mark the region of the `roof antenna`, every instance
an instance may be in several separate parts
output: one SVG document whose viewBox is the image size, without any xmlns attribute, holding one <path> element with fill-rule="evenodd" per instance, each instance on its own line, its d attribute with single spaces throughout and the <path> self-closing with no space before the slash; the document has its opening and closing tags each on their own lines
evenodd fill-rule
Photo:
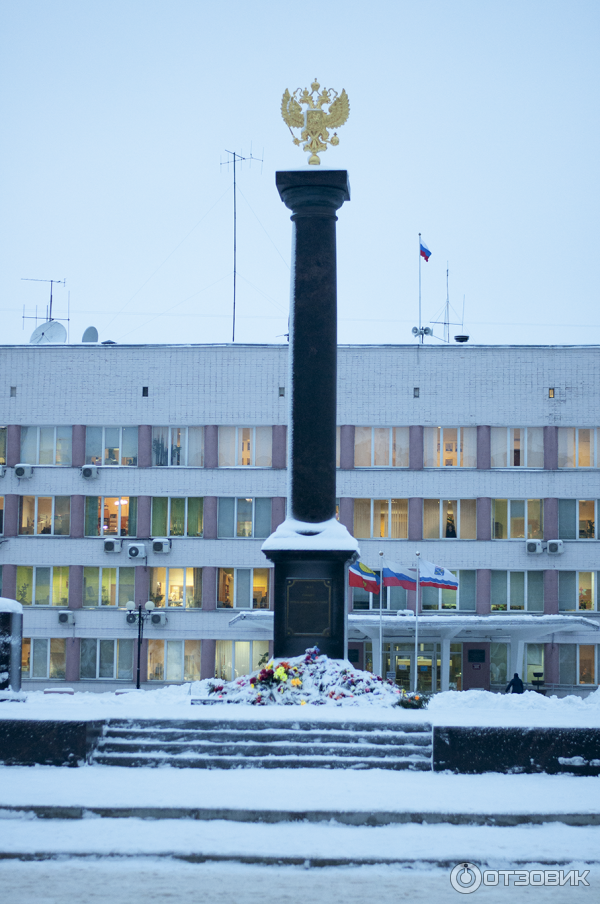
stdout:
<svg viewBox="0 0 600 904">
<path fill-rule="evenodd" d="M 235 342 L 236 295 L 237 269 L 237 213 L 236 172 L 236 161 L 243 162 L 250 161 L 250 167 L 253 160 L 261 163 L 261 175 L 262 171 L 263 158 L 253 157 L 251 145 L 250 155 L 245 157 L 240 154 L 228 150 L 224 151 L 233 158 L 220 162 L 220 166 L 233 164 L 233 305 L 232 328 L 232 342 Z"/>
<path fill-rule="evenodd" d="M 68 310 L 68 314 L 66 318 L 57 318 L 53 317 L 53 288 L 54 284 L 66 286 L 66 277 L 62 280 L 30 278 L 22 278 L 22 281 L 36 281 L 50 283 L 50 292 L 49 305 L 46 310 L 46 315 L 45 322 L 50 322 L 54 320 L 60 320 L 70 323 L 70 294 L 69 292 Z M 24 319 L 35 319 L 37 327 L 38 319 L 44 323 L 44 318 L 41 316 L 38 317 L 36 304 L 36 311 L 35 315 L 25 315 L 25 306 L 23 306 L 23 313 L 22 318 L 24 330 Z"/>
</svg>

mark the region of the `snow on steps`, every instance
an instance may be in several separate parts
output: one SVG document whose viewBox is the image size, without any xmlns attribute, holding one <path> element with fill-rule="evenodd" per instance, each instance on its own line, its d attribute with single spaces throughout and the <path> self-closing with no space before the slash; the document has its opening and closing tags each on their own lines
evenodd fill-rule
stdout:
<svg viewBox="0 0 600 904">
<path fill-rule="evenodd" d="M 127 766 L 168 766 L 191 768 L 372 768 L 432 770 L 432 726 L 427 723 L 399 723 L 276 722 L 221 720 L 135 720 L 113 719 L 107 721 L 90 762 L 97 764 Z"/>
</svg>

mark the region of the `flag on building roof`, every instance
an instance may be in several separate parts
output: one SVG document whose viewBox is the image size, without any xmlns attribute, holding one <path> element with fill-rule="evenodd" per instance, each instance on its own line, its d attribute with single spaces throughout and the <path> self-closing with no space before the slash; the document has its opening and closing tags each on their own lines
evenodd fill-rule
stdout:
<svg viewBox="0 0 600 904">
<path fill-rule="evenodd" d="M 395 563 L 391 563 L 383 567 L 383 584 L 385 587 L 392 586 L 397 586 L 402 587 L 407 590 L 416 590 L 416 568 L 409 569 L 401 565 Z"/>
<path fill-rule="evenodd" d="M 361 562 L 358 561 L 349 567 L 349 586 L 362 588 L 377 595 L 380 591 L 380 580 L 378 575 Z"/>
<path fill-rule="evenodd" d="M 421 559 L 419 564 L 420 582 L 420 587 L 431 587 L 452 590 L 458 590 L 458 578 L 450 571 L 445 568 Z"/>
<path fill-rule="evenodd" d="M 423 240 L 420 240 L 420 256 L 424 258 L 427 263 L 431 255 L 430 251 Z"/>
</svg>

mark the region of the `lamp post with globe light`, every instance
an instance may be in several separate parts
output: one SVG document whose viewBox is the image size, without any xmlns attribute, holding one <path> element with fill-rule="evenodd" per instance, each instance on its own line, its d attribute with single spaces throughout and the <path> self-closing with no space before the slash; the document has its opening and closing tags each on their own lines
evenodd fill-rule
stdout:
<svg viewBox="0 0 600 904">
<path fill-rule="evenodd" d="M 138 627 L 137 657 L 136 690 L 140 689 L 141 648 L 143 636 L 143 626 L 144 622 L 151 614 L 155 607 L 155 603 L 151 601 L 146 602 L 143 610 L 141 602 L 136 610 L 136 605 L 134 601 L 128 601 L 126 604 L 127 614 L 126 618 L 127 624 L 134 625 L 137 621 Z"/>
</svg>

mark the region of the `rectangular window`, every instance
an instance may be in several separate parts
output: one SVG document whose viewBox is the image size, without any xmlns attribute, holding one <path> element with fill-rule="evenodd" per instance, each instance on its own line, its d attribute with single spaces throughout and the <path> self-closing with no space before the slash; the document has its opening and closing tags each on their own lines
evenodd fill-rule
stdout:
<svg viewBox="0 0 600 904">
<path fill-rule="evenodd" d="M 200 680 L 201 674 L 201 640 L 165 640 L 151 639 L 148 643 L 148 680 L 155 681 L 187 682 Z"/>
<path fill-rule="evenodd" d="M 597 645 L 578 645 L 578 683 L 581 685 L 594 685 L 597 683 L 596 674 L 596 655 Z"/>
<path fill-rule="evenodd" d="M 241 427 L 219 426 L 218 431 L 218 453 L 219 467 L 235 467 L 239 466 L 272 467 L 272 427 Z"/>
<path fill-rule="evenodd" d="M 22 605 L 55 606 L 63 608 L 68 607 L 69 566 L 17 566 L 17 599 Z"/>
<path fill-rule="evenodd" d="M 0 426 L 0 465 L 6 465 L 6 444 L 7 430 L 6 426 Z"/>
<path fill-rule="evenodd" d="M 111 606 L 125 609 L 127 601 L 135 601 L 134 588 L 134 581 L 135 569 L 131 567 L 107 567 L 85 566 L 83 580 L 83 607 Z"/>
<path fill-rule="evenodd" d="M 543 539 L 543 499 L 516 500 L 492 499 L 492 539 Z"/>
<path fill-rule="evenodd" d="M 265 640 L 243 641 L 216 640 L 215 678 L 225 681 L 230 681 L 256 671 L 264 667 L 269 660 L 269 643 Z"/>
<path fill-rule="evenodd" d="M 578 539 L 595 539 L 596 507 L 596 500 L 559 499 L 559 538 L 571 540 Z"/>
<path fill-rule="evenodd" d="M 218 502 L 218 538 L 267 538 L 271 532 L 272 497 L 219 497 Z"/>
<path fill-rule="evenodd" d="M 559 682 L 563 685 L 596 685 L 598 669 L 597 664 L 597 645 L 559 644 Z"/>
<path fill-rule="evenodd" d="M 425 499 L 423 503 L 423 539 L 476 539 L 476 499 L 451 500 Z"/>
<path fill-rule="evenodd" d="M 137 533 L 137 497 L 97 497 L 86 497 L 85 504 L 85 536 L 118 536 L 135 537 Z"/>
<path fill-rule="evenodd" d="M 491 427 L 491 468 L 519 467 L 534 468 L 544 468 L 543 427 L 516 428 Z"/>
<path fill-rule="evenodd" d="M 120 639 L 114 640 L 108 639 L 82 638 L 80 642 L 80 680 L 86 680 L 107 679 L 132 680 L 133 674 L 134 641 L 130 639 Z"/>
<path fill-rule="evenodd" d="M 504 689 L 508 682 L 508 643 L 491 643 L 490 648 L 490 683 L 493 685 L 499 685 Z"/>
<path fill-rule="evenodd" d="M 596 467 L 596 428 L 558 427 L 558 468 L 591 468 Z"/>
<path fill-rule="evenodd" d="M 173 467 L 177 466 L 204 467 L 204 430 L 203 426 L 193 427 L 164 427 L 152 427 L 152 464 L 156 467 Z"/>
<path fill-rule="evenodd" d="M 105 427 L 87 426 L 86 431 L 86 464 L 102 466 L 137 466 L 138 450 L 138 427 Z"/>
<path fill-rule="evenodd" d="M 29 426 L 21 426 L 21 461 L 34 465 L 53 465 L 72 466 L 72 426 L 41 427 Z"/>
<path fill-rule="evenodd" d="M 358 538 L 369 538 L 408 539 L 408 499 L 354 499 L 354 536 Z"/>
<path fill-rule="evenodd" d="M 70 532 L 70 496 L 41 497 L 31 496 L 20 496 L 19 501 L 19 535 L 51 535 L 68 536 Z"/>
<path fill-rule="evenodd" d="M 527 643 L 525 654 L 525 675 L 524 679 L 527 684 L 532 684 L 537 678 L 543 677 L 544 667 L 544 644 Z"/>
<path fill-rule="evenodd" d="M 559 571 L 559 611 L 592 611 L 596 609 L 596 572 L 592 571 Z"/>
<path fill-rule="evenodd" d="M 219 568 L 218 573 L 218 579 L 217 608 L 265 609 L 269 608 L 269 568 Z"/>
<path fill-rule="evenodd" d="M 517 571 L 491 571 L 491 611 L 522 611 L 543 612 L 544 606 L 543 571 L 537 571 L 521 572 Z"/>
<path fill-rule="evenodd" d="M 421 605 L 423 611 L 434 610 L 451 610 L 456 609 L 470 611 L 475 610 L 476 588 L 476 572 L 469 570 L 453 570 L 452 573 L 458 577 L 459 589 L 455 591 L 448 589 L 425 587 L 421 588 Z"/>
<path fill-rule="evenodd" d="M 477 464 L 477 427 L 424 427 L 424 468 L 445 467 L 454 467 L 475 468 Z"/>
<path fill-rule="evenodd" d="M 384 610 L 395 611 L 405 610 L 407 607 L 407 591 L 401 587 L 383 587 L 379 594 L 373 594 L 361 588 L 352 588 L 352 601 L 353 609 L 357 611 L 372 610 L 379 610 L 380 604 Z M 381 578 L 381 571 L 374 569 L 377 575 Z"/>
<path fill-rule="evenodd" d="M 66 673 L 66 638 L 23 638 L 22 653 L 22 678 L 27 679 L 41 679 L 64 680 Z"/>
<path fill-rule="evenodd" d="M 356 426 L 355 431 L 355 454 L 354 463 L 356 468 L 365 467 L 396 467 L 407 468 L 409 456 L 409 427 L 370 427 Z"/>
<path fill-rule="evenodd" d="M 181 568 L 165 567 L 150 568 L 150 592 L 149 599 L 153 601 L 157 607 L 171 607 L 197 609 L 202 607 L 202 568 L 194 567 Z"/>
</svg>

